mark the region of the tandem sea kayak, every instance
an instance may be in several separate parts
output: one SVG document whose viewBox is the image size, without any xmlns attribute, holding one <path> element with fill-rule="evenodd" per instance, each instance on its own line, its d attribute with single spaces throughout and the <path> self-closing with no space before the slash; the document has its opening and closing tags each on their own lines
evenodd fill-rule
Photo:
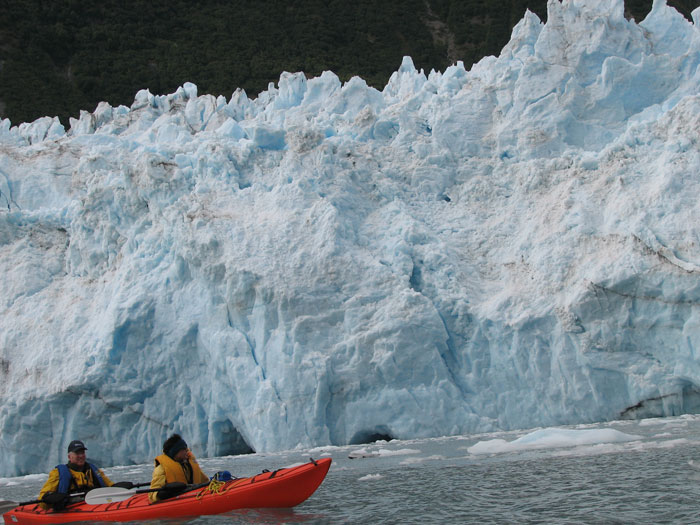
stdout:
<svg viewBox="0 0 700 525">
<path fill-rule="evenodd" d="M 154 504 L 149 504 L 148 493 L 137 493 L 122 501 L 92 505 L 82 502 L 70 505 L 61 511 L 45 510 L 35 504 L 19 506 L 3 515 L 5 524 L 38 524 L 82 522 L 115 522 L 221 514 L 235 509 L 252 508 L 287 508 L 297 506 L 311 496 L 324 480 L 331 464 L 330 457 L 296 466 L 262 473 L 252 477 L 235 479 L 227 482 L 212 482 L 207 486 L 184 492 L 177 496 Z"/>
</svg>

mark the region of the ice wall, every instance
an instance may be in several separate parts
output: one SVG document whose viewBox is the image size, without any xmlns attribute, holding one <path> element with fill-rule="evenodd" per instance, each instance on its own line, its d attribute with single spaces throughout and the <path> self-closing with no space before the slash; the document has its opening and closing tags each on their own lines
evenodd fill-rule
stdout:
<svg viewBox="0 0 700 525">
<path fill-rule="evenodd" d="M 691 24 L 660 0 L 642 23 L 625 20 L 622 1 L 550 1 L 546 25 L 527 12 L 499 57 L 487 57 L 466 72 L 461 63 L 426 76 L 407 57 L 381 93 L 357 77 L 344 84 L 330 71 L 316 78 L 287 73 L 254 100 L 238 89 L 229 100 L 199 94 L 191 83 L 164 97 L 141 91 L 130 108 L 101 104 L 65 129 L 49 117 L 14 127 L 5 119 L 0 130 L 0 476 L 45 471 L 64 459 L 66 444 L 75 437 L 87 442 L 90 456 L 104 465 L 149 461 L 172 430 L 182 433 L 200 456 L 362 442 L 382 437 L 410 438 L 700 411 L 700 249 L 699 245 L 700 9 Z"/>
</svg>

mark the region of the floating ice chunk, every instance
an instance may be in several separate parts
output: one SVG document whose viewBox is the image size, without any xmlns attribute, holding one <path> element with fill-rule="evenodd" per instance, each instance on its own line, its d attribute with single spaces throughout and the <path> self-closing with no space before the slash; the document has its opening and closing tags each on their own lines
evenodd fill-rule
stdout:
<svg viewBox="0 0 700 525">
<path fill-rule="evenodd" d="M 380 449 L 376 452 L 381 456 L 394 456 L 401 455 L 420 454 L 421 452 L 420 450 L 407 448 L 399 449 L 394 450 L 388 449 Z"/>
<path fill-rule="evenodd" d="M 420 450 L 406 448 L 393 450 L 391 449 L 387 449 L 369 450 L 365 448 L 361 448 L 350 452 L 347 456 L 351 459 L 366 458 L 384 457 L 417 454 L 421 452 Z"/>
<path fill-rule="evenodd" d="M 414 457 L 405 459 L 400 462 L 401 465 L 408 465 L 419 464 L 428 461 L 442 461 L 446 459 L 446 457 L 442 455 L 430 455 L 432 456 L 418 457 Z"/>
<path fill-rule="evenodd" d="M 489 454 L 515 452 L 524 450 L 557 448 L 606 443 L 612 443 L 634 441 L 640 439 L 639 436 L 628 434 L 612 429 L 602 429 L 576 430 L 552 428 L 534 431 L 509 443 L 501 438 L 477 443 L 467 449 L 470 454 Z"/>
<path fill-rule="evenodd" d="M 378 452 L 371 452 L 364 449 L 359 449 L 349 453 L 348 456 L 349 459 L 360 459 L 380 457 Z"/>
<path fill-rule="evenodd" d="M 358 481 L 370 481 L 383 479 L 386 476 L 379 474 L 369 474 L 358 478 Z"/>
</svg>

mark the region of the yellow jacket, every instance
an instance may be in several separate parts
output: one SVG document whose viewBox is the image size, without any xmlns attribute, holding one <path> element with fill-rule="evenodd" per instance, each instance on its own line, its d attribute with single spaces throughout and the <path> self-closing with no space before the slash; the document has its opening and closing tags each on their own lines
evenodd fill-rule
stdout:
<svg viewBox="0 0 700 525">
<path fill-rule="evenodd" d="M 209 478 L 203 473 L 196 460 L 192 452 L 188 451 L 188 462 L 191 468 L 191 479 L 187 476 L 187 472 L 185 467 L 165 454 L 163 454 L 155 458 L 155 465 L 150 486 L 151 489 L 157 489 L 162 487 L 171 482 L 180 482 L 188 484 L 197 484 L 209 481 Z M 149 492 L 149 500 L 152 504 L 159 500 L 157 492 Z"/>
<path fill-rule="evenodd" d="M 68 468 L 72 476 L 71 491 L 88 490 L 99 486 L 97 480 L 93 479 L 92 471 L 86 463 L 85 473 Z M 38 499 L 42 499 L 45 494 L 51 492 L 57 492 L 59 485 L 59 473 L 58 468 L 54 468 L 49 474 L 48 480 L 45 483 L 40 491 Z M 112 486 L 113 482 L 107 477 L 101 469 L 98 469 L 98 472 L 106 486 Z M 42 508 L 48 508 L 48 505 L 41 503 Z"/>
</svg>

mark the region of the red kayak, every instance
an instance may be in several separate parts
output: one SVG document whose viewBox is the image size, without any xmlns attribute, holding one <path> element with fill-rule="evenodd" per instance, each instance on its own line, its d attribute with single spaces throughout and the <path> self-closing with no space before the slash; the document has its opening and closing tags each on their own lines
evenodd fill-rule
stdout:
<svg viewBox="0 0 700 525">
<path fill-rule="evenodd" d="M 35 504 L 20 506 L 4 514 L 4 524 L 39 524 L 80 522 L 119 522 L 165 518 L 193 517 L 203 515 L 213 515 L 244 508 L 289 508 L 300 504 L 312 495 L 325 478 L 331 464 L 331 458 L 326 458 L 294 467 L 280 469 L 273 472 L 264 472 L 253 477 L 236 479 L 226 482 L 212 482 L 208 486 L 185 492 L 175 497 L 153 504 L 149 504 L 148 493 L 139 493 L 119 502 L 92 505 L 82 502 L 70 505 L 63 511 L 45 510 Z"/>
</svg>

